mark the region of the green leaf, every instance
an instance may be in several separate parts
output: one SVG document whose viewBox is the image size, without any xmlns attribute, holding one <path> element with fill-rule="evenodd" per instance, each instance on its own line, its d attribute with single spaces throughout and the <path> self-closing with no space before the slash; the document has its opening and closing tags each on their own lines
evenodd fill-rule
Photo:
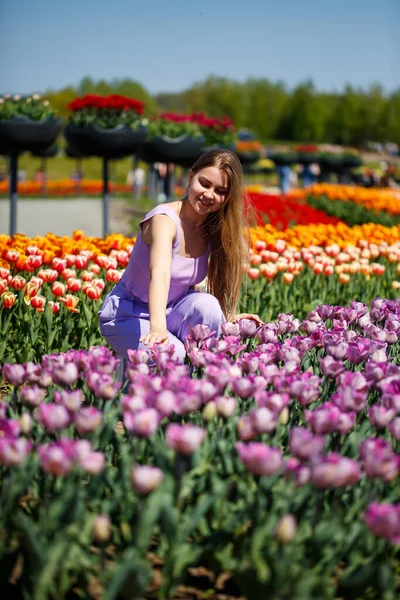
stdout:
<svg viewBox="0 0 400 600">
<path fill-rule="evenodd" d="M 130 549 L 124 553 L 124 559 L 116 571 L 110 585 L 104 595 L 104 600 L 115 600 L 121 597 L 131 600 L 142 596 L 149 582 L 151 575 L 151 569 L 148 563 L 144 560 L 139 558 L 135 549 Z"/>
</svg>

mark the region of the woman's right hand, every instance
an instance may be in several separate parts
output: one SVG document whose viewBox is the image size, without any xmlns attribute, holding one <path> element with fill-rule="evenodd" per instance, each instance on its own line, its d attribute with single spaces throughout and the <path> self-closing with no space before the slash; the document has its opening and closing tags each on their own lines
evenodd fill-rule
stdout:
<svg viewBox="0 0 400 600">
<path fill-rule="evenodd" d="M 158 327 L 151 327 L 149 332 L 145 335 L 141 336 L 139 341 L 150 348 L 153 348 L 154 345 L 159 343 L 164 344 L 168 344 L 169 337 L 168 332 L 166 328 Z"/>
</svg>

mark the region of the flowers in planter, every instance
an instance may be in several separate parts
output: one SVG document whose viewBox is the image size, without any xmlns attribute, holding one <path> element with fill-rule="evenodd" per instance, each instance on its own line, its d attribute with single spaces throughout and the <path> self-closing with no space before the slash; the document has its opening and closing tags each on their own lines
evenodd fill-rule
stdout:
<svg viewBox="0 0 400 600">
<path fill-rule="evenodd" d="M 5 121 L 13 119 L 15 117 L 22 116 L 30 119 L 34 121 L 42 121 L 50 117 L 54 117 L 56 114 L 55 110 L 51 107 L 48 100 L 43 100 L 39 94 L 34 94 L 30 96 L 11 95 L 7 94 L 0 97 L 0 121 Z"/>
<path fill-rule="evenodd" d="M 208 117 L 202 113 L 193 113 L 192 118 L 199 126 L 205 141 L 204 145 L 207 147 L 215 145 L 222 146 L 231 146 L 235 140 L 235 129 L 233 121 L 224 114 L 221 118 L 213 117 Z"/>
<path fill-rule="evenodd" d="M 144 109 L 144 104 L 142 101 L 116 94 L 107 96 L 102 96 L 93 94 L 89 94 L 85 96 L 77 98 L 68 104 L 68 108 L 71 112 L 69 122 L 73 125 L 80 128 L 86 127 L 91 125 L 106 129 L 111 129 L 119 125 L 125 125 L 131 128 L 136 129 L 142 122 L 140 118 Z"/>
<path fill-rule="evenodd" d="M 202 133 L 201 128 L 197 122 L 193 120 L 194 116 L 168 112 L 163 112 L 151 119 L 148 124 L 148 137 L 165 136 L 171 138 L 178 138 L 182 136 L 189 136 L 195 138 L 202 138 Z"/>
</svg>

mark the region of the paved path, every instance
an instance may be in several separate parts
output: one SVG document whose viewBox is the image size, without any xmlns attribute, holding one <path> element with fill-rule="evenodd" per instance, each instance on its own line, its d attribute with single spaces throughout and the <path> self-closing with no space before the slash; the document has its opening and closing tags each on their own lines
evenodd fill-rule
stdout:
<svg viewBox="0 0 400 600">
<path fill-rule="evenodd" d="M 18 199 L 17 208 L 17 231 L 31 237 L 38 235 L 45 235 L 48 231 L 58 235 L 71 235 L 74 229 L 83 229 L 87 236 L 102 237 L 102 199 L 74 198 L 72 199 Z M 132 207 L 126 204 L 126 201 L 119 199 L 110 199 L 110 233 L 120 233 L 130 236 L 134 234 L 130 226 L 130 219 L 132 215 Z M 0 234 L 9 234 L 9 199 L 0 199 Z"/>
</svg>

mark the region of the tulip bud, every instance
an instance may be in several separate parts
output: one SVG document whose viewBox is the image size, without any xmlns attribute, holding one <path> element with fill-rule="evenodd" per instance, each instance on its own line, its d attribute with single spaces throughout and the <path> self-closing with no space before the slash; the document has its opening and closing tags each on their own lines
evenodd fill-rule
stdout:
<svg viewBox="0 0 400 600">
<path fill-rule="evenodd" d="M 213 401 L 209 401 L 204 407 L 203 412 L 202 410 L 202 415 L 205 421 L 209 422 L 213 420 L 216 417 L 217 413 L 217 407 L 215 402 Z"/>
<path fill-rule="evenodd" d="M 279 521 L 276 527 L 275 534 L 278 541 L 282 544 L 286 544 L 291 542 L 294 538 L 296 534 L 297 524 L 295 517 L 291 514 L 285 514 Z"/>
<path fill-rule="evenodd" d="M 29 413 L 25 412 L 20 416 L 19 423 L 21 431 L 24 435 L 28 435 L 31 431 L 32 427 L 32 419 Z"/>
<path fill-rule="evenodd" d="M 289 419 L 289 411 L 288 407 L 284 407 L 280 414 L 279 419 L 280 424 L 285 425 L 288 423 Z"/>
<path fill-rule="evenodd" d="M 94 540 L 99 543 L 102 544 L 106 543 L 111 537 L 111 524 L 110 520 L 108 516 L 99 514 L 96 517 L 93 524 L 92 532 Z"/>
</svg>

